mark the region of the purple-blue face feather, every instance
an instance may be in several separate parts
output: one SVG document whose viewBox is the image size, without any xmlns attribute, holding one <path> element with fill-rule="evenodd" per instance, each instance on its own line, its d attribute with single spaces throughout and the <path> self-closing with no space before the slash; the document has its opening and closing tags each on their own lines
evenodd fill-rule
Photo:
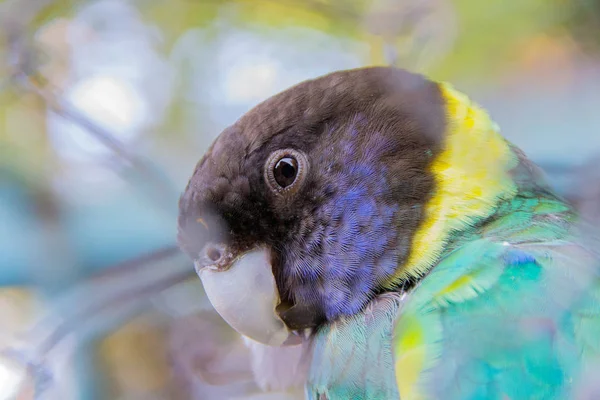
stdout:
<svg viewBox="0 0 600 400">
<path fill-rule="evenodd" d="M 287 286 L 295 288 L 292 301 L 300 303 L 318 304 L 327 320 L 334 319 L 340 315 L 348 315 L 359 311 L 398 267 L 399 257 L 398 235 L 395 227 L 397 214 L 400 206 L 396 203 L 378 201 L 378 197 L 390 196 L 390 187 L 386 179 L 387 171 L 385 166 L 378 161 L 386 147 L 386 142 L 378 132 L 371 133 L 367 152 L 357 148 L 353 138 L 358 130 L 354 125 L 347 132 L 349 138 L 323 152 L 323 160 L 331 159 L 346 160 L 336 173 L 331 165 L 327 164 L 330 180 L 335 183 L 336 191 L 315 212 L 314 219 L 328 222 L 298 235 L 297 241 L 286 248 L 284 264 Z M 362 157 L 355 156 L 362 153 Z"/>
</svg>

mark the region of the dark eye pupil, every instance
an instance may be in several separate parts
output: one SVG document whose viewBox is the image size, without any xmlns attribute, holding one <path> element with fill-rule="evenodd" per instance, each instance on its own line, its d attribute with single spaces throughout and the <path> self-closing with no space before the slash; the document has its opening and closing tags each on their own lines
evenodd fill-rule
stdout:
<svg viewBox="0 0 600 400">
<path fill-rule="evenodd" d="M 283 188 L 291 185 L 295 181 L 297 174 L 298 170 L 297 166 L 297 162 L 294 158 L 290 157 L 284 157 L 277 162 L 274 169 L 274 177 L 276 182 Z"/>
</svg>

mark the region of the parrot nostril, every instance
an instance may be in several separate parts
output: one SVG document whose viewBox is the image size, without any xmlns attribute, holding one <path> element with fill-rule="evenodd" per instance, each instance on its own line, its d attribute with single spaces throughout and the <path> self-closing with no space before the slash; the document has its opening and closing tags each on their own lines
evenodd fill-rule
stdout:
<svg viewBox="0 0 600 400">
<path fill-rule="evenodd" d="M 198 255 L 198 257 L 195 261 L 195 267 L 197 271 L 201 270 L 205 268 L 216 270 L 224 270 L 228 268 L 228 261 L 230 261 L 231 254 L 226 245 L 219 243 L 209 243 L 205 244 L 202 250 Z"/>
<path fill-rule="evenodd" d="M 211 261 L 216 262 L 222 257 L 222 253 L 221 250 L 214 246 L 209 246 L 206 250 L 206 255 Z"/>
</svg>

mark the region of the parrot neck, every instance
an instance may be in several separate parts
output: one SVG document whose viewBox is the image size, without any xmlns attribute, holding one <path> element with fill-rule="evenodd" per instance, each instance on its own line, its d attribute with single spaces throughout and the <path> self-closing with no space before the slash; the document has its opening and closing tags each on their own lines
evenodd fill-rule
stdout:
<svg viewBox="0 0 600 400">
<path fill-rule="evenodd" d="M 518 189 L 510 173 L 518 164 L 518 158 L 512 150 L 510 144 L 500 135 L 498 126 L 491 120 L 486 111 L 447 84 L 441 83 L 440 90 L 446 104 L 447 126 L 443 149 L 432 162 L 430 170 L 435 180 L 435 191 L 425 206 L 424 217 L 412 240 L 411 252 L 406 263 L 400 267 L 389 286 L 393 287 L 408 279 L 418 279 L 428 272 L 430 268 L 439 261 L 446 249 L 448 241 L 455 235 L 466 230 L 494 213 L 499 203 L 514 197 Z"/>
</svg>

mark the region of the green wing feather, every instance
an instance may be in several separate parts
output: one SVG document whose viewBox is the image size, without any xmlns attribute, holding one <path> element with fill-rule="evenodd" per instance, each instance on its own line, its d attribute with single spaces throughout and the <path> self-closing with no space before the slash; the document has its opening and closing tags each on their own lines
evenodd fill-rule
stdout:
<svg viewBox="0 0 600 400">
<path fill-rule="evenodd" d="M 573 214 L 563 202 L 550 196 L 543 198 L 522 195 L 501 206 L 494 221 L 474 230 L 465 237 L 458 239 L 454 250 L 435 267 L 414 292 L 398 319 L 395 338 L 396 374 L 401 399 L 569 399 L 577 389 L 580 378 L 600 357 L 600 289 L 597 257 L 577 243 Z M 403 355 L 411 349 L 401 344 L 406 341 L 406 329 L 404 325 L 407 320 L 420 322 L 418 332 L 441 331 L 439 338 L 421 334 L 411 340 L 420 347 L 430 349 L 427 360 L 405 360 Z M 405 373 L 416 378 L 406 380 Z"/>
</svg>

